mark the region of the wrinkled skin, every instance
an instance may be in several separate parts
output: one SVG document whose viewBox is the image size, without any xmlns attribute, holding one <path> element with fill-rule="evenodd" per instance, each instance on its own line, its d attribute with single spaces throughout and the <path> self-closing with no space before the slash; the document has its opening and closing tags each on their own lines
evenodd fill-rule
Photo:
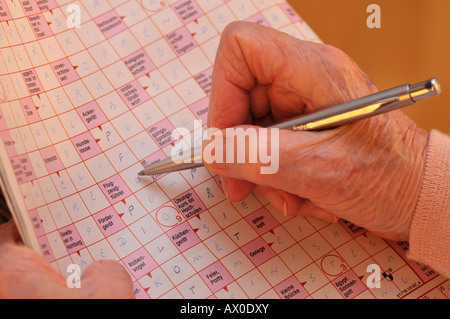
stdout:
<svg viewBox="0 0 450 319">
<path fill-rule="evenodd" d="M 393 240 L 407 240 L 412 216 L 419 193 L 429 133 L 418 127 L 402 111 L 395 111 L 332 130 L 317 132 L 294 132 L 280 129 L 279 169 L 277 173 L 269 175 L 260 174 L 261 164 L 234 164 L 218 163 L 206 164 L 209 169 L 221 176 L 223 190 L 230 201 L 242 201 L 253 189 L 268 200 L 285 216 L 298 215 L 316 217 L 333 223 L 342 218 L 364 227 L 375 234 Z M 305 113 L 309 113 L 376 92 L 374 84 L 346 54 L 331 46 L 301 41 L 271 29 L 243 22 L 231 23 L 224 31 L 215 64 L 208 122 L 208 126 L 220 129 L 241 126 L 245 128 L 260 125 L 264 126 Z M 228 143 L 224 130 L 223 144 Z"/>
<path fill-rule="evenodd" d="M 6 224 L 0 225 L 0 298 L 53 299 L 91 298 L 95 299 L 104 298 L 116 299 L 123 298 L 134 298 L 131 278 L 122 265 L 114 261 L 106 261 L 96 262 L 87 267 L 81 276 L 81 289 L 68 289 L 66 283 L 66 279 L 38 254 L 22 245 L 15 224 L 11 221 Z"/>
<path fill-rule="evenodd" d="M 392 113 L 326 132 L 280 132 L 280 169 L 276 174 L 261 176 L 258 164 L 216 164 L 207 166 L 220 175 L 226 195 L 232 201 L 242 200 L 253 190 L 257 191 L 285 215 L 311 216 L 330 221 L 344 218 L 386 238 L 404 240 L 408 238 L 409 226 L 419 191 L 428 134 L 419 128 L 401 112 Z M 304 42 L 261 26 L 241 22 L 232 24 L 225 29 L 216 60 L 209 116 L 209 126 L 221 129 L 248 124 L 266 125 L 301 114 L 307 113 L 375 92 L 376 88 L 349 57 L 333 47 Z M 82 273 L 81 289 L 68 289 L 65 279 L 41 257 L 23 246 L 14 224 L 11 222 L 0 226 L 0 298 L 133 298 L 132 283 L 128 273 L 119 263 L 112 261 L 95 262 Z"/>
</svg>

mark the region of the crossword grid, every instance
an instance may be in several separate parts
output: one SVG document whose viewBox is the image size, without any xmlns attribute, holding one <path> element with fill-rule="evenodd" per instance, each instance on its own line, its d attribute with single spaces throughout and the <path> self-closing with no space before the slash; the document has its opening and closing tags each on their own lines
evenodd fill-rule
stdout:
<svg viewBox="0 0 450 319">
<path fill-rule="evenodd" d="M 135 175 L 145 165 L 166 158 L 174 145 L 170 134 L 177 126 L 194 130 L 193 120 L 206 120 L 213 61 L 221 30 L 232 20 L 245 20 L 268 25 L 304 39 L 319 41 L 312 31 L 284 1 L 255 0 L 104 1 L 49 1 L 0 1 L 0 70 L 4 70 L 0 76 L 0 132 L 22 191 L 44 257 L 64 275 L 67 264 L 77 263 L 83 269 L 95 260 L 112 259 L 121 261 L 134 279 L 135 295 L 141 298 L 307 298 L 403 298 L 429 282 L 434 284 L 417 297 L 449 297 L 449 282 L 428 268 L 414 264 L 406 259 L 401 245 L 387 242 L 344 222 L 330 225 L 313 219 L 281 216 L 263 199 L 253 194 L 241 203 L 229 203 L 221 192 L 219 181 L 204 168 L 142 180 Z M 382 290 L 366 288 L 367 266 L 376 263 L 383 268 Z M 68 14 L 65 8 L 76 3 L 81 9 L 81 27 L 72 29 L 65 24 Z"/>
</svg>

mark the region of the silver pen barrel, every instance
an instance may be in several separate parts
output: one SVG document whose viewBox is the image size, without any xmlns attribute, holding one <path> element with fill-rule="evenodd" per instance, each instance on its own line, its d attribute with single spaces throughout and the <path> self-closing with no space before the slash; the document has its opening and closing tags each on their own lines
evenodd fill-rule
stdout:
<svg viewBox="0 0 450 319">
<path fill-rule="evenodd" d="M 300 116 L 277 124 L 271 127 L 283 129 L 289 129 L 297 131 L 312 130 L 323 130 L 330 129 L 352 123 L 361 119 L 381 114 L 413 104 L 417 101 L 432 96 L 439 95 L 441 91 L 439 82 L 434 78 L 427 81 L 413 85 L 408 84 L 404 85 L 340 104 L 317 112 Z"/>
<path fill-rule="evenodd" d="M 354 100 L 343 103 L 314 113 L 303 115 L 297 117 L 268 127 L 270 128 L 287 129 L 296 131 L 332 129 L 344 125 L 349 124 L 361 119 L 366 118 L 398 109 L 413 104 L 418 101 L 429 97 L 441 95 L 441 88 L 439 82 L 434 78 L 414 85 L 408 84 L 380 92 Z M 192 149 L 187 159 L 174 161 L 171 157 L 147 167 L 137 174 L 141 176 L 156 175 L 195 168 L 203 166 L 202 161 L 202 154 L 200 149 Z"/>
</svg>

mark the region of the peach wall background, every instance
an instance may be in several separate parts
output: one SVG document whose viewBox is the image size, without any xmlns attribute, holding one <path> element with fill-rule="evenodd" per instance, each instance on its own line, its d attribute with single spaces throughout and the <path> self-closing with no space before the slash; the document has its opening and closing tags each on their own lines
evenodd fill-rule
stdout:
<svg viewBox="0 0 450 319">
<path fill-rule="evenodd" d="M 379 90 L 383 90 L 388 88 L 407 83 L 420 82 L 434 76 L 440 81 L 443 91 L 440 97 L 422 101 L 403 110 L 417 123 L 428 130 L 436 128 L 450 135 L 450 0 L 288 0 L 301 16 L 312 28 L 324 42 L 340 48 L 354 59 L 365 73 L 373 79 Z M 366 13 L 367 6 L 372 3 L 381 6 L 381 29 L 369 29 L 365 23 L 370 13 Z"/>
</svg>

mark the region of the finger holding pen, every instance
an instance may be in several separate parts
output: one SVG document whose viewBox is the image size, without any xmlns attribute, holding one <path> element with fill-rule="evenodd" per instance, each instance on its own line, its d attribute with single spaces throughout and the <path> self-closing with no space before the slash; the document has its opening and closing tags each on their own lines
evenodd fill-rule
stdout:
<svg viewBox="0 0 450 319">
<path fill-rule="evenodd" d="M 279 169 L 275 174 L 264 176 L 258 173 L 261 163 L 249 163 L 233 164 L 221 163 L 205 164 L 207 168 L 221 176 L 227 196 L 232 201 L 244 199 L 253 188 L 271 202 L 281 212 L 287 215 L 313 216 L 332 221 L 342 217 L 379 234 L 384 234 L 393 239 L 407 238 L 411 215 L 419 193 L 428 133 L 418 127 L 401 111 L 395 111 L 335 129 L 317 132 L 296 132 L 280 130 Z M 221 129 L 252 124 L 257 120 L 278 122 L 299 115 L 325 109 L 329 106 L 356 99 L 377 92 L 371 81 L 352 60 L 339 50 L 326 45 L 305 42 L 264 27 L 240 22 L 227 27 L 222 38 L 215 64 L 208 125 Z"/>
</svg>

